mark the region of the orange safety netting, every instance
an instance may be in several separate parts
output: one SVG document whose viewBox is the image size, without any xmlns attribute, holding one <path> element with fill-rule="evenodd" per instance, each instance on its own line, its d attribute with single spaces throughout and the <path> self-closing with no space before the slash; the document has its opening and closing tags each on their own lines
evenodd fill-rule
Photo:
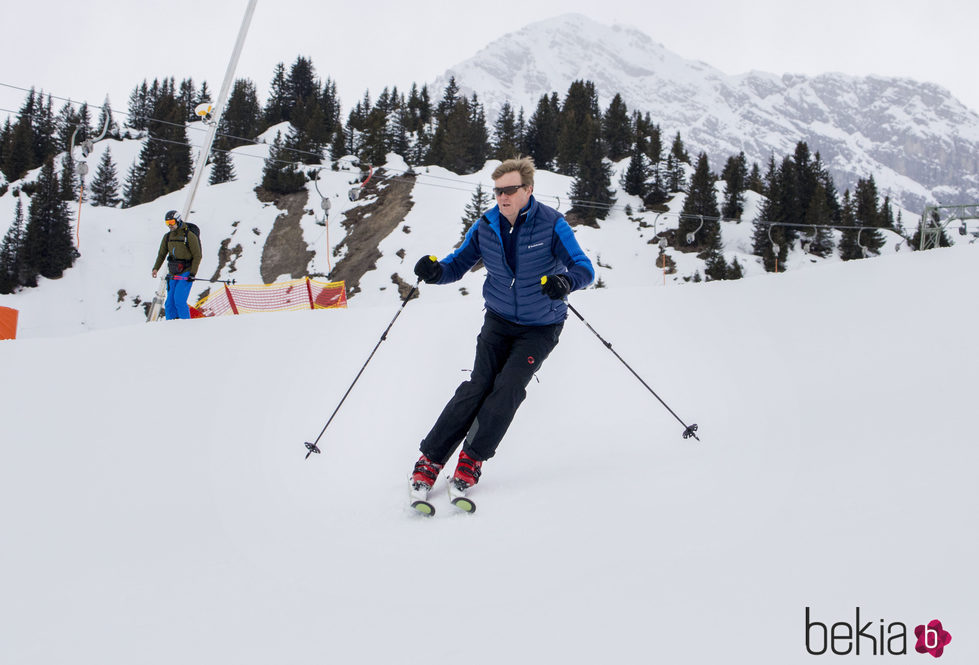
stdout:
<svg viewBox="0 0 979 665">
<path fill-rule="evenodd" d="M 261 312 L 287 311 L 346 307 L 345 281 L 326 283 L 307 278 L 264 285 L 225 285 L 197 302 L 195 307 L 204 317 Z"/>
<path fill-rule="evenodd" d="M 18 316 L 18 310 L 11 308 L 0 306 L 0 340 L 11 339 L 16 339 Z"/>
</svg>

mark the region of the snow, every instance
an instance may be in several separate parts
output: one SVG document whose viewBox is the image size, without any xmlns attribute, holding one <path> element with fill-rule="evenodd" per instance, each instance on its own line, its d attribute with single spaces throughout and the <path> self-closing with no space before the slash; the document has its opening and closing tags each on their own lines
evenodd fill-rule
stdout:
<svg viewBox="0 0 979 665">
<path fill-rule="evenodd" d="M 957 342 L 977 329 L 973 287 L 979 277 L 979 247 L 971 245 L 850 262 L 799 260 L 775 276 L 742 259 L 751 276 L 740 281 L 685 284 L 683 269 L 663 284 L 651 239 L 655 214 L 641 213 L 645 228 L 617 209 L 601 227 L 575 230 L 607 285 L 572 294 L 571 303 L 686 423 L 699 423 L 701 442 L 681 439 L 682 427 L 575 316 L 568 317 L 560 344 L 542 367 L 496 458 L 485 464 L 474 516 L 453 512 L 439 481 L 432 520 L 409 511 L 407 478 L 421 440 L 469 366 L 483 313 L 477 273 L 449 287 L 421 286 L 421 297 L 408 303 L 319 443 L 322 454 L 305 460 L 304 442 L 314 440 L 400 307 L 392 272 L 409 282 L 415 256 L 452 251 L 474 183 L 487 183 L 493 163 L 470 177 L 421 168 L 408 219 L 381 244 L 383 256 L 346 309 L 145 324 L 132 295 L 152 295 L 151 265 L 163 229 L 162 212 L 183 202 L 181 191 L 127 211 L 83 207 L 82 258 L 63 278 L 0 300 L 21 311 L 21 339 L 0 343 L 0 516 L 4 543 L 0 550 L 0 663 L 141 663 L 208 662 L 465 663 L 806 662 L 804 609 L 823 622 L 851 621 L 857 606 L 868 620 L 917 625 L 938 618 L 953 636 L 942 663 L 975 663 L 979 648 L 968 632 L 979 623 L 977 561 L 974 399 L 979 356 Z M 262 146 L 235 150 L 239 181 L 201 189 L 195 207 L 207 250 L 201 274 L 211 273 L 222 238 L 247 245 L 237 264 L 239 283 L 257 279 L 262 243 L 279 211 L 251 193 L 261 170 Z M 341 216 L 354 172 L 323 170 L 320 188 L 332 197 L 331 244 L 342 240 Z M 564 197 L 569 180 L 541 173 L 539 194 Z M 751 226 L 724 227 L 725 252 L 738 253 Z M 311 183 L 310 209 L 320 209 Z M 760 206 L 750 195 L 746 215 Z"/>
</svg>

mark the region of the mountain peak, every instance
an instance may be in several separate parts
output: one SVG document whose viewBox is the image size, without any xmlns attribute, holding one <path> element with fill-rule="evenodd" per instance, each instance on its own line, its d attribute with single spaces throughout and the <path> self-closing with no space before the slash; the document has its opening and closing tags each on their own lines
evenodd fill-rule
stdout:
<svg viewBox="0 0 979 665">
<path fill-rule="evenodd" d="M 631 111 L 648 112 L 668 137 L 680 131 L 690 152 L 707 152 L 713 171 L 719 172 L 727 158 L 744 151 L 748 160 L 763 166 L 771 156 L 791 155 L 798 141 L 806 141 L 813 153 L 819 152 L 841 190 L 854 187 L 857 180 L 873 174 L 882 190 L 911 210 L 929 203 L 954 204 L 979 200 L 979 182 L 967 175 L 979 171 L 979 117 L 939 86 L 907 79 L 872 76 L 774 74 L 758 71 L 731 76 L 706 63 L 682 58 L 639 30 L 628 26 L 602 24 L 580 14 L 570 13 L 529 24 L 488 44 L 471 58 L 450 68 L 432 84 L 433 96 L 438 96 L 453 75 L 463 94 L 478 93 L 491 124 L 506 101 L 530 118 L 541 96 L 556 92 L 562 98 L 573 80 L 593 81 L 602 109 L 619 93 Z"/>
</svg>

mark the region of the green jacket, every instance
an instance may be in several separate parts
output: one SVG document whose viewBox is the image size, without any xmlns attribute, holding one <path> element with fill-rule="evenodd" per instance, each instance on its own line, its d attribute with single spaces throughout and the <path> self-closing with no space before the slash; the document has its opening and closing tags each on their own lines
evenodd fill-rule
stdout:
<svg viewBox="0 0 979 665">
<path fill-rule="evenodd" d="M 191 261 L 190 274 L 196 276 L 202 257 L 202 253 L 199 238 L 189 230 L 185 223 L 181 222 L 177 227 L 164 234 L 153 269 L 155 271 L 159 270 L 165 260 L 171 259 L 176 260 Z"/>
</svg>

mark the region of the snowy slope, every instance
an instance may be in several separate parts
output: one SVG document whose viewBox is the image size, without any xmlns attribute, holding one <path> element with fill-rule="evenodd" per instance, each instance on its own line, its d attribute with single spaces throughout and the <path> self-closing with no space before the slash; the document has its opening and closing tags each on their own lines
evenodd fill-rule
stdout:
<svg viewBox="0 0 979 665">
<path fill-rule="evenodd" d="M 339 310 L 125 326 L 70 337 L 0 342 L 0 529 L 0 663 L 475 663 L 806 663 L 804 608 L 821 622 L 853 621 L 857 605 L 866 621 L 919 625 L 936 618 L 954 635 L 942 663 L 976 663 L 977 575 L 974 393 L 979 357 L 968 347 L 935 347 L 933 341 L 966 338 L 977 327 L 972 288 L 979 276 L 979 249 L 962 247 L 682 288 L 625 286 L 577 293 L 571 301 L 683 418 L 700 423 L 701 444 L 680 439 L 681 428 L 577 319 L 569 319 L 560 345 L 542 368 L 496 459 L 486 463 L 473 516 L 453 514 L 442 495 L 432 520 L 405 511 L 406 479 L 420 440 L 468 366 L 481 313 L 478 297 L 442 299 L 453 287 L 424 287 L 421 299 L 409 303 L 321 442 L 323 454 L 305 461 L 303 443 L 316 435 L 395 312 L 391 302 Z"/>
<path fill-rule="evenodd" d="M 165 227 L 161 220 L 166 210 L 183 208 L 187 194 L 180 190 L 146 204 L 123 210 L 82 205 L 79 234 L 80 259 L 60 280 L 41 280 L 40 287 L 0 296 L 0 305 L 20 310 L 18 337 L 58 336 L 125 325 L 136 325 L 145 321 L 143 304 L 152 300 L 158 281 L 149 276 Z M 377 243 L 381 255 L 374 268 L 360 280 L 360 291 L 350 298 L 358 306 L 398 303 L 399 293 L 392 283 L 392 274 L 409 284 L 416 281 L 411 269 L 418 257 L 428 254 L 447 255 L 461 238 L 463 213 L 479 183 L 486 193 L 492 185 L 490 175 L 498 162 L 490 161 L 477 173 L 461 176 L 435 166 L 416 169 L 409 212 L 397 228 Z M 239 284 L 261 284 L 263 251 L 281 209 L 257 199 L 254 189 L 259 183 L 269 145 L 257 144 L 232 151 L 237 180 L 216 186 L 201 185 L 190 218 L 201 227 L 204 255 L 199 273 L 202 278 L 236 279 Z M 670 200 L 667 213 L 641 212 L 641 201 L 617 189 L 628 162 L 627 158 L 613 166 L 612 181 L 617 203 L 599 228 L 577 227 L 578 241 L 596 263 L 597 283 L 591 288 L 651 285 L 683 286 L 697 274 L 703 277 L 704 261 L 673 246 L 666 250 L 678 269 L 664 278 L 656 263 L 659 253 L 656 236 L 677 226 L 684 195 Z M 305 268 L 309 274 L 323 275 L 348 253 L 343 213 L 375 201 L 372 195 L 350 202 L 347 191 L 360 180 L 360 169 L 345 157 L 334 171 L 328 164 L 320 172 L 320 191 L 332 201 L 328 228 L 316 224 L 322 217 L 319 195 L 312 182 L 307 184 L 308 198 L 300 224 L 304 243 L 315 254 Z M 752 255 L 750 220 L 759 218 L 761 199 L 749 191 L 742 223 L 723 223 L 722 236 L 726 261 L 738 260 L 748 277 L 764 273 L 758 258 Z M 540 170 L 536 175 L 535 197 L 567 213 L 572 178 Z M 98 142 L 88 161 L 95 163 L 108 148 L 124 172 L 124 159 L 134 159 L 140 148 L 138 140 Z M 449 299 L 480 297 L 482 273 L 471 273 L 453 288 L 430 297 Z M 32 172 L 0 198 L 0 238 L 13 220 L 18 186 L 37 177 Z M 384 187 L 386 178 L 406 179 L 408 166 L 393 152 L 374 182 Z M 795 248 L 786 266 L 792 271 L 835 262 L 838 258 L 817 259 Z M 900 235 L 887 231 L 888 242 L 881 252 L 890 255 L 903 245 Z M 221 244 L 240 251 L 232 263 L 220 264 Z M 210 285 L 200 282 L 191 293 L 193 303 Z M 284 125 L 269 129 L 262 138 L 271 142 Z M 915 215 L 905 210 L 902 215 L 906 226 L 916 224 Z M 78 224 L 77 204 L 70 203 L 71 218 Z M 21 195 L 26 216 L 30 200 Z M 718 198 L 723 195 L 723 183 L 718 183 Z M 191 141 L 200 136 L 191 129 Z"/>
</svg>

